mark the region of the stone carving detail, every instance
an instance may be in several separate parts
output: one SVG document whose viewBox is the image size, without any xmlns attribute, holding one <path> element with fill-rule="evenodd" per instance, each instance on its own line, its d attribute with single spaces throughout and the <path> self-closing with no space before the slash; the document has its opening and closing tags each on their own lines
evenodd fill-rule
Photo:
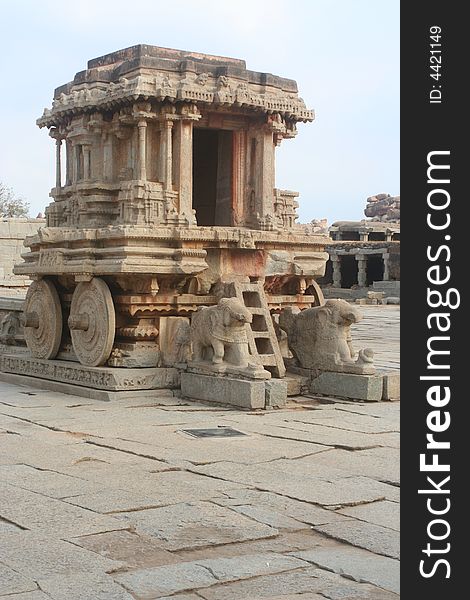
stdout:
<svg viewBox="0 0 470 600">
<path fill-rule="evenodd" d="M 392 196 L 389 194 L 379 194 L 368 198 L 367 199 L 367 204 L 364 213 L 367 217 L 371 217 L 373 221 L 392 222 L 400 222 L 400 196 Z"/>
<path fill-rule="evenodd" d="M 68 323 L 71 333 L 73 348 L 81 364 L 89 366 L 99 366 L 104 364 L 109 357 L 113 346 L 115 334 L 115 312 L 111 293 L 106 283 L 101 278 L 94 278 L 88 282 L 80 282 L 74 291 Z"/>
<path fill-rule="evenodd" d="M 57 355 L 62 337 L 62 312 L 60 300 L 55 286 L 51 281 L 43 279 L 32 283 L 28 290 L 25 300 L 24 309 L 24 335 L 28 347 L 34 357 L 44 359 L 52 359 Z"/>
<path fill-rule="evenodd" d="M 22 338 L 21 331 L 22 327 L 19 316 L 19 313 L 11 312 L 6 314 L 3 318 L 0 323 L 0 343 L 8 345 L 15 345 Z"/>
<path fill-rule="evenodd" d="M 261 365 L 257 363 L 249 353 L 249 348 L 246 330 L 246 325 L 252 322 L 252 315 L 242 303 L 236 298 L 221 298 L 216 306 L 202 307 L 192 316 L 190 332 L 193 351 L 193 361 L 190 366 L 203 366 L 217 372 L 224 372 L 239 373 L 248 377 L 258 377 L 266 373 Z"/>
<path fill-rule="evenodd" d="M 329 300 L 322 306 L 310 308 L 295 314 L 291 308 L 284 309 L 280 317 L 279 326 L 287 332 L 289 347 L 300 367 L 308 369 L 363 374 L 372 374 L 376 372 L 373 363 L 373 351 L 367 348 L 362 350 L 357 354 L 353 348 L 350 327 L 362 319 L 361 313 L 354 307 L 343 300 Z"/>
</svg>

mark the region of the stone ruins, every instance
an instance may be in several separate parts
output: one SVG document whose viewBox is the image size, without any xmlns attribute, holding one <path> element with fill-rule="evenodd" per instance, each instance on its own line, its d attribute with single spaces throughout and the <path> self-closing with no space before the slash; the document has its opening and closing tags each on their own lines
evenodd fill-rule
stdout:
<svg viewBox="0 0 470 600">
<path fill-rule="evenodd" d="M 333 298 L 343 298 L 351 300 L 367 299 L 367 295 L 373 300 L 390 297 L 392 302 L 400 297 L 400 197 L 387 194 L 380 194 L 367 198 L 365 215 L 373 218 L 360 221 L 337 221 L 328 229 L 332 241 L 326 247 L 329 256 L 324 277 L 320 281 L 325 296 Z"/>
<path fill-rule="evenodd" d="M 373 376 L 372 354 L 366 349 L 355 356 L 348 327 L 360 318 L 355 308 L 338 301 L 325 303 L 317 280 L 324 275 L 329 241 L 324 220 L 301 226 L 297 222 L 298 192 L 275 188 L 275 149 L 282 141 L 296 137 L 298 122 L 312 122 L 314 115 L 299 97 L 295 81 L 247 69 L 243 60 L 140 45 L 95 58 L 70 82 L 56 89 L 51 109 L 46 109 L 36 124 L 48 130 L 56 145 L 56 180 L 46 212 L 46 226 L 25 240 L 26 252 L 14 273 L 33 279 L 24 303 L 20 329 L 12 336 L 13 316 L 4 315 L 4 345 L 23 336 L 28 351 L 1 353 L 0 370 L 12 377 L 38 378 L 54 389 L 106 399 L 160 388 L 180 388 L 183 396 L 253 408 L 283 405 L 287 397 L 286 363 L 292 351 L 313 379 L 324 370 L 351 377 Z"/>
</svg>

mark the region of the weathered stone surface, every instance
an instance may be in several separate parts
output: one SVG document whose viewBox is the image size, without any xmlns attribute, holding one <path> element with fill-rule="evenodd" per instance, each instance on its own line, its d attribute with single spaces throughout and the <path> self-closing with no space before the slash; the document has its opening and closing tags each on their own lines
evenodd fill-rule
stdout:
<svg viewBox="0 0 470 600">
<path fill-rule="evenodd" d="M 279 533 L 276 529 L 259 523 L 224 507 L 220 507 L 208 502 L 192 502 L 172 505 L 159 508 L 127 513 L 121 513 L 119 517 L 134 525 L 137 531 L 146 533 L 162 541 L 162 546 L 169 550 L 175 550 L 193 548 L 217 544 L 230 543 L 272 537 Z"/>
<path fill-rule="evenodd" d="M 380 375 L 360 375 L 345 373 L 324 372 L 317 377 L 311 380 L 310 387 L 310 392 L 314 394 L 320 394 L 328 396 L 361 400 L 374 401 L 381 401 L 383 392 L 383 377 Z"/>
<path fill-rule="evenodd" d="M 282 407 L 286 405 L 287 399 L 287 382 L 281 379 L 272 379 L 265 382 L 265 407 Z"/>
<path fill-rule="evenodd" d="M 2 600 L 46 600 L 51 597 L 49 597 L 41 591 L 37 590 L 35 591 L 16 594 L 9 594 L 2 596 Z"/>
<path fill-rule="evenodd" d="M 285 571 L 289 571 L 307 566 L 306 562 L 300 560 L 292 561 L 290 557 L 273 553 L 266 553 L 262 554 L 249 554 L 242 556 L 230 558 L 224 558 L 200 561 L 199 564 L 209 570 L 219 582 L 234 581 L 272 573 L 277 573 Z"/>
<path fill-rule="evenodd" d="M 238 379 L 230 377 L 220 377 L 191 373 L 181 373 L 181 392 L 184 397 L 206 401 L 227 404 L 252 409 L 265 407 L 265 385 L 264 381 Z"/>
<path fill-rule="evenodd" d="M 312 563 L 320 567 L 351 578 L 360 583 L 367 582 L 399 594 L 399 562 L 387 557 L 374 555 L 367 551 L 352 547 L 339 546 L 339 547 L 321 547 L 310 550 L 292 553 L 292 555 Z"/>
<path fill-rule="evenodd" d="M 109 516 L 100 515 L 33 492 L 5 484 L 0 489 L 0 515 L 6 519 L 24 528 L 30 529 L 40 533 L 53 535 L 59 533 L 64 537 L 71 537 L 101 532 L 129 528 L 123 521 Z"/>
<path fill-rule="evenodd" d="M 338 523 L 316 526 L 315 529 L 330 536 L 375 553 L 394 558 L 399 558 L 400 546 L 400 538 L 399 533 L 390 529 L 365 522 L 354 520 L 342 523 Z"/>
<path fill-rule="evenodd" d="M 22 592 L 27 592 L 37 590 L 37 585 L 32 579 L 28 578 L 13 570 L 7 566 L 0 564 L 0 596 L 8 594 L 18 594 Z"/>
<path fill-rule="evenodd" d="M 400 376 L 399 372 L 397 373 L 387 373 L 383 375 L 383 393 L 382 400 L 396 400 L 400 399 Z"/>
<path fill-rule="evenodd" d="M 105 574 L 101 575 L 91 573 L 70 574 L 66 578 L 62 576 L 51 577 L 46 579 L 39 578 L 39 586 L 48 596 L 54 600 L 131 600 L 134 598 L 119 585 L 115 583 L 111 577 Z"/>
<path fill-rule="evenodd" d="M 101 489 L 103 486 L 97 483 L 88 481 L 84 479 L 61 474 L 53 471 L 42 470 L 26 465 L 21 464 L 17 465 L 0 466 L 0 481 L 54 498 L 61 498 L 86 492 L 91 493 Z"/>
<path fill-rule="evenodd" d="M 60 540 L 55 537 L 30 531 L 24 531 L 20 533 L 9 534 L 3 535 L 0 547 L 0 562 L 25 576 L 35 580 L 62 575 L 68 576 L 72 573 L 100 574 L 118 569 L 122 564 L 83 549 L 71 543 Z"/>
<path fill-rule="evenodd" d="M 127 531 L 114 531 L 112 532 L 85 536 L 73 539 L 73 543 L 78 545 L 85 549 L 110 559 L 123 563 L 126 567 L 135 568 L 153 567 L 182 561 L 179 556 L 162 548 L 155 539 L 141 534 L 141 535 Z"/>
<path fill-rule="evenodd" d="M 396 531 L 400 531 L 400 513 L 399 504 L 395 502 L 383 501 L 348 507 L 339 510 L 338 512 L 344 515 L 350 516 L 369 523 L 392 529 Z"/>
<path fill-rule="evenodd" d="M 273 492 L 300 500 L 326 506 L 350 505 L 381 500 L 387 497 L 392 500 L 397 500 L 398 490 L 392 486 L 363 477 L 357 476 L 334 477 L 329 479 L 326 474 L 323 478 L 305 473 L 301 480 L 296 472 L 289 473 L 287 469 L 280 475 L 280 470 L 270 465 L 255 466 L 251 465 L 240 466 L 225 462 L 221 462 L 211 465 L 197 467 L 198 471 L 220 478 L 253 486 L 263 490 Z"/>
<path fill-rule="evenodd" d="M 115 580 L 120 583 L 123 587 L 132 593 L 136 598 L 157 598 L 169 594 L 210 586 L 217 583 L 217 579 L 205 568 L 196 563 L 180 563 L 171 565 L 116 575 Z"/>
<path fill-rule="evenodd" d="M 321 465 L 345 471 L 355 475 L 361 475 L 394 485 L 399 485 L 400 481 L 400 460 L 399 451 L 391 448 L 370 448 L 372 449 L 358 450 L 352 452 L 339 449 L 332 450 L 316 455 L 314 459 L 315 465 Z M 308 459 L 299 459 L 306 462 Z"/>
<path fill-rule="evenodd" d="M 286 527 L 291 528 L 296 522 L 299 529 L 302 524 L 315 525 L 324 524 L 338 521 L 342 518 L 339 514 L 333 511 L 324 509 L 309 503 L 299 501 L 283 496 L 267 492 L 262 492 L 254 490 L 234 490 L 225 493 L 230 498 L 225 498 L 217 499 L 216 502 L 221 505 L 230 506 L 235 510 L 246 510 L 249 506 L 254 511 L 259 511 L 261 512 L 244 513 L 257 520 L 270 524 L 262 519 L 273 519 L 278 518 L 281 524 L 272 526 L 281 528 Z M 265 508 L 265 512 L 260 511 Z"/>
<path fill-rule="evenodd" d="M 248 580 L 213 586 L 206 589 L 198 590 L 198 594 L 206 600 L 239 600 L 243 598 L 247 598 L 259 600 L 263 598 L 272 598 L 278 596 L 293 595 L 297 594 L 301 598 L 306 594 L 312 594 L 319 593 L 321 597 L 333 600 L 398 600 L 396 595 L 368 584 L 359 584 L 332 573 L 312 567 L 273 575 L 256 577 Z"/>
</svg>

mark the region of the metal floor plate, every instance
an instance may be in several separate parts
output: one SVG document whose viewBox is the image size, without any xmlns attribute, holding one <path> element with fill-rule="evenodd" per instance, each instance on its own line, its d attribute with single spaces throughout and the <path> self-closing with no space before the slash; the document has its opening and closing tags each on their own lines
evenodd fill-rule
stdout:
<svg viewBox="0 0 470 600">
<path fill-rule="evenodd" d="M 184 429 L 180 431 L 193 437 L 200 438 L 227 438 L 244 436 L 248 435 L 230 427 L 216 427 L 218 428 L 198 429 Z"/>
</svg>

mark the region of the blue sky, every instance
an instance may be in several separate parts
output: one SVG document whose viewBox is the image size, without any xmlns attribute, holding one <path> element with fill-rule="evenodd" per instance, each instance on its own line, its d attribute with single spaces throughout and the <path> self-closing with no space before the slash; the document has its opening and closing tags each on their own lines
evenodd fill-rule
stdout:
<svg viewBox="0 0 470 600">
<path fill-rule="evenodd" d="M 115 50 L 142 43 L 242 58 L 250 69 L 270 72 L 297 80 L 300 92 L 308 107 L 316 110 L 316 120 L 310 124 L 300 124 L 297 139 L 284 141 L 277 151 L 276 187 L 300 191 L 300 221 L 326 217 L 330 221 L 362 218 L 366 197 L 381 192 L 399 195 L 399 0 L 240 0 L 228 3 L 212 0 L 165 0 L 141 0 L 134 2 L 119 0 L 18 0 L 2 3 L 0 26 L 0 63 L 3 92 L 0 97 L 0 180 L 30 202 L 33 217 L 49 203 L 48 193 L 54 184 L 54 141 L 34 124 L 45 107 L 50 107 L 54 88 L 72 79 L 75 73 L 86 68 L 87 60 Z"/>
</svg>

